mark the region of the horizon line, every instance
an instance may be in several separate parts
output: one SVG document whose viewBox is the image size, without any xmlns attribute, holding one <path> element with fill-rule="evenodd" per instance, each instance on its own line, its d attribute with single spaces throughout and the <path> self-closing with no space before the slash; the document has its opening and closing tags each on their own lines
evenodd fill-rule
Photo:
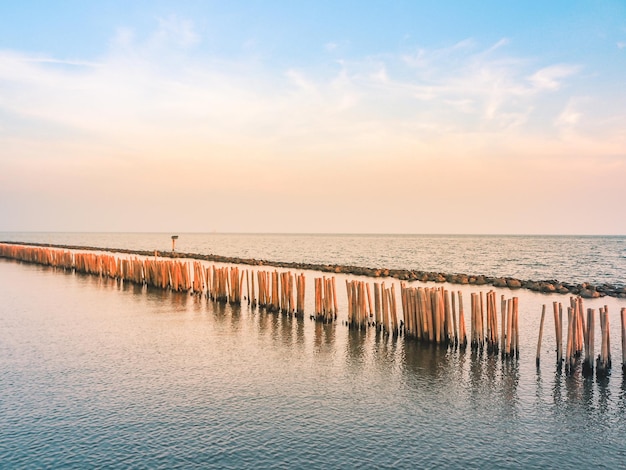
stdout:
<svg viewBox="0 0 626 470">
<path fill-rule="evenodd" d="M 197 234 L 209 235 L 312 235 L 333 236 L 337 235 L 346 236 L 457 236 L 462 237 L 466 236 L 519 237 L 527 236 L 544 237 L 626 237 L 626 234 L 580 233 L 470 233 L 452 233 L 430 232 L 419 233 L 403 232 L 282 232 L 222 231 L 213 230 L 207 231 L 97 231 L 76 230 L 78 231 L 55 230 L 0 230 L 0 233 L 13 234 L 17 233 L 58 234 L 66 233 L 71 234 L 180 234 L 199 235 Z"/>
</svg>

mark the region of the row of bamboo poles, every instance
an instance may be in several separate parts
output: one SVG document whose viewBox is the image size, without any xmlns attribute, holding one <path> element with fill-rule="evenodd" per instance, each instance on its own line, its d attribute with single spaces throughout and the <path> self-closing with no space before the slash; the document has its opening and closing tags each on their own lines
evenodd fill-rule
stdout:
<svg viewBox="0 0 626 470">
<path fill-rule="evenodd" d="M 323 278 L 314 278 L 315 298 L 315 305 L 313 318 L 317 321 L 328 323 L 332 322 L 337 318 L 338 306 L 335 277 L 328 278 L 324 276 Z"/>
<path fill-rule="evenodd" d="M 300 317 L 304 317 L 306 281 L 304 274 L 295 275 L 290 272 L 241 270 L 235 266 L 225 267 L 205 266 L 199 261 L 187 262 L 174 259 L 119 257 L 110 254 L 75 252 L 65 250 L 19 245 L 0 244 L 0 256 L 77 272 L 108 277 L 136 284 L 205 296 L 213 301 L 238 304 L 245 298 L 250 306 Z M 374 327 L 389 334 L 399 334 L 429 342 L 466 347 L 468 342 L 462 293 L 451 292 L 443 288 L 410 287 L 401 282 L 401 296 L 403 320 L 399 320 L 396 299 L 395 285 L 386 286 L 384 282 L 371 284 L 360 280 L 346 280 L 347 296 L 348 326 L 358 328 Z M 582 367 L 584 374 L 606 375 L 611 372 L 611 355 L 609 314 L 606 306 L 599 309 L 600 331 L 600 353 L 595 357 L 595 309 L 585 310 L 582 297 L 572 297 L 567 312 L 567 337 L 564 351 L 563 305 L 557 302 L 553 303 L 556 338 L 557 365 L 571 372 L 576 367 L 577 359 L 583 356 Z M 484 297 L 482 292 L 471 294 L 470 342 L 471 348 L 509 357 L 519 357 L 518 298 L 500 298 L 500 328 L 498 322 L 496 293 L 490 290 Z M 315 305 L 313 319 L 330 323 L 337 318 L 338 306 L 335 277 L 315 278 Z M 622 352 L 622 367 L 626 372 L 626 308 L 621 309 Z M 545 304 L 542 312 L 536 359 L 539 366 L 541 345 L 546 309 Z M 245 277 L 246 295 L 242 295 Z"/>
<path fill-rule="evenodd" d="M 553 312 L 555 327 L 556 349 L 556 361 L 559 369 L 564 365 L 567 373 L 573 373 L 575 369 L 579 358 L 583 357 L 582 364 L 582 372 L 585 377 L 593 374 L 595 365 L 595 372 L 598 377 L 606 376 L 610 374 L 612 364 L 610 338 L 610 326 L 608 309 L 606 305 L 599 309 L 600 331 L 600 351 L 596 358 L 595 353 L 595 330 L 596 314 L 595 309 L 589 308 L 585 311 L 582 297 L 570 297 L 570 305 L 567 309 L 567 332 L 565 356 L 563 350 L 563 305 L 559 302 L 553 302 Z M 622 367 L 626 372 L 626 308 L 622 308 L 620 313 L 622 346 Z M 546 306 L 544 305 L 542 311 L 536 357 L 537 366 L 539 366 Z"/>
<path fill-rule="evenodd" d="M 373 293 L 369 283 L 357 280 L 350 281 L 346 280 L 348 303 L 348 325 L 357 328 L 374 327 L 388 333 L 395 334 L 404 333 L 406 337 L 410 337 L 429 342 L 458 346 L 465 348 L 467 344 L 467 337 L 462 292 L 454 293 L 443 288 L 409 287 L 401 282 L 401 301 L 404 320 L 399 322 L 396 305 L 395 286 L 387 288 L 384 283 L 373 283 Z M 496 293 L 490 290 L 485 297 L 482 292 L 471 294 L 471 346 L 473 350 L 483 350 L 486 345 L 487 352 L 496 354 L 501 350 L 504 357 L 519 357 L 519 332 L 518 297 L 506 300 L 503 295 L 501 300 L 502 320 L 502 333 L 498 334 L 498 325 Z"/>
<path fill-rule="evenodd" d="M 402 297 L 405 322 L 404 328 L 407 335 L 431 342 L 448 344 L 465 348 L 468 342 L 465 324 L 465 316 L 462 292 L 451 292 L 443 288 L 408 288 L 402 284 Z M 470 343 L 472 350 L 484 350 L 486 345 L 487 353 L 496 354 L 501 350 L 504 357 L 519 357 L 518 297 L 506 300 L 502 295 L 501 300 L 502 330 L 498 335 L 498 323 L 496 293 L 490 290 L 484 297 L 482 292 L 471 294 Z"/>
<path fill-rule="evenodd" d="M 263 271 L 257 271 L 258 299 L 254 279 L 254 274 L 250 275 L 248 270 L 246 270 L 247 298 L 248 304 L 254 307 L 258 306 L 272 312 L 279 312 L 300 317 L 304 315 L 305 290 L 306 284 L 304 274 L 295 275 L 290 272 L 279 272 L 275 270 L 273 272 Z"/>
<path fill-rule="evenodd" d="M 40 247 L 0 244 L 0 256 L 38 264 L 70 270 L 80 273 L 101 276 L 141 285 L 200 295 L 205 294 L 209 299 L 225 303 L 240 304 L 243 297 L 243 287 L 244 275 L 247 282 L 247 302 L 257 306 L 254 278 L 248 270 L 243 271 L 236 267 L 206 267 L 198 261 L 189 262 L 170 259 L 146 258 L 121 258 L 110 254 L 74 252 Z M 274 311 L 304 315 L 305 278 L 303 274 L 296 276 L 289 272 L 285 273 L 258 271 L 258 306 Z"/>
<path fill-rule="evenodd" d="M 389 287 L 386 287 L 384 282 L 380 283 L 375 282 L 372 297 L 372 290 L 369 283 L 357 280 L 350 281 L 346 280 L 347 295 L 348 301 L 348 325 L 355 328 L 363 329 L 369 326 L 374 326 L 377 330 L 381 330 L 387 333 L 398 334 L 401 328 L 401 324 L 398 319 L 395 288 L 393 284 Z"/>
</svg>

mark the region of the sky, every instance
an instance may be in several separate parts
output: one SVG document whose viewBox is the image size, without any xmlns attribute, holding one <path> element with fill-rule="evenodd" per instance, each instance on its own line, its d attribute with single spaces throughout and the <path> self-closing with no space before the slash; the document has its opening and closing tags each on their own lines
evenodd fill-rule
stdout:
<svg viewBox="0 0 626 470">
<path fill-rule="evenodd" d="M 491 234 L 626 234 L 626 3 L 622 1 L 290 1 L 0 1 L 0 231 L 53 231 Z"/>
</svg>

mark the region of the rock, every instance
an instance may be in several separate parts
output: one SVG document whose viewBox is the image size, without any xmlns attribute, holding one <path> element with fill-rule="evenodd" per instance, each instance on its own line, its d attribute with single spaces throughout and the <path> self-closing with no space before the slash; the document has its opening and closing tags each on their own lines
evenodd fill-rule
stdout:
<svg viewBox="0 0 626 470">
<path fill-rule="evenodd" d="M 589 299 L 594 298 L 598 298 L 600 297 L 600 293 L 595 290 L 593 290 L 588 288 L 584 288 L 580 291 L 579 295 L 584 298 Z"/>
<path fill-rule="evenodd" d="M 507 285 L 507 281 L 503 278 L 496 278 L 493 283 L 494 287 L 500 287 L 500 288 L 508 286 Z"/>
<path fill-rule="evenodd" d="M 556 290 L 555 286 L 553 284 L 549 283 L 542 283 L 541 286 L 541 291 L 546 293 L 555 292 Z"/>
<path fill-rule="evenodd" d="M 520 280 L 516 279 L 507 279 L 506 283 L 509 288 L 521 288 L 522 284 Z"/>
<path fill-rule="evenodd" d="M 533 291 L 539 291 L 542 289 L 541 288 L 540 284 L 534 281 L 524 281 L 523 283 L 523 287 Z"/>
</svg>

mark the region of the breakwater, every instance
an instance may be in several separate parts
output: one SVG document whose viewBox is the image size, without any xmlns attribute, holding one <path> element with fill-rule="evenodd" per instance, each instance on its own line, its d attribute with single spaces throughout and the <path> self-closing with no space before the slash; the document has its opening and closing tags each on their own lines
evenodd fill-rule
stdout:
<svg viewBox="0 0 626 470">
<path fill-rule="evenodd" d="M 298 270 L 310 270 L 331 273 L 338 273 L 372 277 L 391 277 L 399 280 L 443 283 L 445 282 L 458 285 L 491 286 L 499 288 L 522 289 L 549 294 L 569 294 L 589 299 L 607 296 L 617 298 L 626 298 L 626 286 L 619 284 L 614 284 L 582 282 L 578 283 L 561 281 L 556 279 L 539 280 L 519 279 L 513 277 L 493 276 L 478 274 L 448 273 L 405 269 L 390 269 L 382 267 L 368 267 L 348 265 L 288 262 L 211 254 L 173 252 L 168 251 L 158 251 L 160 257 L 194 259 L 215 262 L 257 266 L 267 266 Z M 154 255 L 154 250 L 135 250 L 120 248 L 97 247 L 93 246 L 11 241 L 0 242 L 1 243 L 78 250 L 84 250 L 110 252 L 148 256 Z"/>
</svg>

